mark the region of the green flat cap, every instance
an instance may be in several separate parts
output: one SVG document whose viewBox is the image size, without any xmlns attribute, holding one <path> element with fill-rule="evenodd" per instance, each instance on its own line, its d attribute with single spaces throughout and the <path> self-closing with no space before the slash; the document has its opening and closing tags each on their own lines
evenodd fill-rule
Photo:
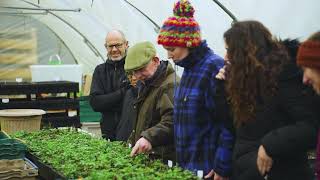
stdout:
<svg viewBox="0 0 320 180">
<path fill-rule="evenodd" d="M 132 71 L 140 69 L 147 65 L 151 60 L 152 58 L 156 56 L 156 50 L 154 46 L 151 42 L 147 41 L 143 42 L 141 42 L 136 44 L 128 49 L 127 55 L 125 60 L 125 64 L 124 67 L 125 71 Z"/>
</svg>

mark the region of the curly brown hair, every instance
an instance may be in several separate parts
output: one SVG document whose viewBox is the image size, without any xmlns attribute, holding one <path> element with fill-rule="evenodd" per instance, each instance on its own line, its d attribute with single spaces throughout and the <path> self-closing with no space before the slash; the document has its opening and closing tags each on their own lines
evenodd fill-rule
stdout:
<svg viewBox="0 0 320 180">
<path fill-rule="evenodd" d="M 226 91 L 228 95 L 228 99 L 231 105 L 236 125 L 238 126 L 255 118 L 257 102 L 262 103 L 269 97 L 275 94 L 277 83 L 277 77 L 284 61 L 287 57 L 286 51 L 283 49 L 278 41 L 272 38 L 272 35 L 268 29 L 262 24 L 256 21 L 243 21 L 234 23 L 231 28 L 224 33 L 224 37 L 227 50 L 227 56 L 230 62 L 230 64 L 227 69 Z"/>
</svg>

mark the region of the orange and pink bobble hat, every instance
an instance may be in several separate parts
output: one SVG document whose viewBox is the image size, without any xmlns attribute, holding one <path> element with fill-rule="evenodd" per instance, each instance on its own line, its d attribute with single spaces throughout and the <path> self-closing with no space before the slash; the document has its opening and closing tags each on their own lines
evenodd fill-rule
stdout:
<svg viewBox="0 0 320 180">
<path fill-rule="evenodd" d="M 193 16 L 195 11 L 194 9 L 188 0 L 181 0 L 174 4 L 173 12 L 174 16 L 170 17 L 166 20 L 161 28 L 159 33 L 157 42 L 161 45 L 173 47 L 173 46 L 180 47 L 185 47 L 190 48 L 199 46 L 201 42 L 200 26 L 196 21 Z"/>
</svg>

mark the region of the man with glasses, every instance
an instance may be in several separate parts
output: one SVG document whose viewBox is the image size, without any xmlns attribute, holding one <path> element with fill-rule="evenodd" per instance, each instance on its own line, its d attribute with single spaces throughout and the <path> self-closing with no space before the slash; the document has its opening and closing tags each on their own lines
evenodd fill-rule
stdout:
<svg viewBox="0 0 320 180">
<path fill-rule="evenodd" d="M 128 87 L 129 82 L 128 81 L 124 70 L 124 66 L 126 53 L 128 46 L 128 42 L 125 37 L 123 33 L 119 30 L 113 30 L 108 32 L 105 40 L 105 45 L 107 52 L 107 56 L 108 58 L 105 63 L 98 65 L 95 69 L 93 75 L 91 88 L 90 95 L 90 104 L 95 112 L 101 112 L 102 116 L 102 120 L 100 121 L 102 137 L 106 139 L 115 140 L 116 128 L 119 121 L 121 115 L 122 103 L 124 95 Z"/>
<path fill-rule="evenodd" d="M 134 146 L 131 153 L 131 157 L 139 153 L 150 153 L 151 158 L 161 158 L 164 160 L 171 160 L 175 161 L 173 129 L 173 96 L 175 83 L 179 80 L 175 73 L 174 69 L 168 61 L 160 61 L 156 54 L 156 50 L 153 44 L 149 42 L 142 42 L 136 44 L 128 50 L 128 54 L 126 58 L 125 67 L 124 67 L 126 71 L 132 73 L 138 80 L 137 86 L 138 90 L 138 96 L 134 106 L 137 110 L 137 115 L 133 116 L 133 130 L 129 138 L 129 140 Z"/>
</svg>

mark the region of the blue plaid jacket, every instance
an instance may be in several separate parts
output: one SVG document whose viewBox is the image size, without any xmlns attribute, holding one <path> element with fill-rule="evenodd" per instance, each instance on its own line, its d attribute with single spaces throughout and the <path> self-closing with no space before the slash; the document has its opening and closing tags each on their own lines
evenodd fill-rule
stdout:
<svg viewBox="0 0 320 180">
<path fill-rule="evenodd" d="M 185 68 L 181 79 L 180 86 L 175 90 L 174 107 L 174 124 L 176 147 L 178 165 L 183 168 L 195 172 L 202 170 L 205 175 L 213 169 L 219 176 L 229 177 L 231 170 L 231 166 L 233 135 L 224 126 L 224 122 L 215 118 L 215 105 L 214 101 L 215 85 L 215 76 L 224 63 L 223 59 L 214 53 L 207 45 L 204 40 L 200 46 L 192 50 L 188 56 L 177 64 L 178 65 Z"/>
</svg>

